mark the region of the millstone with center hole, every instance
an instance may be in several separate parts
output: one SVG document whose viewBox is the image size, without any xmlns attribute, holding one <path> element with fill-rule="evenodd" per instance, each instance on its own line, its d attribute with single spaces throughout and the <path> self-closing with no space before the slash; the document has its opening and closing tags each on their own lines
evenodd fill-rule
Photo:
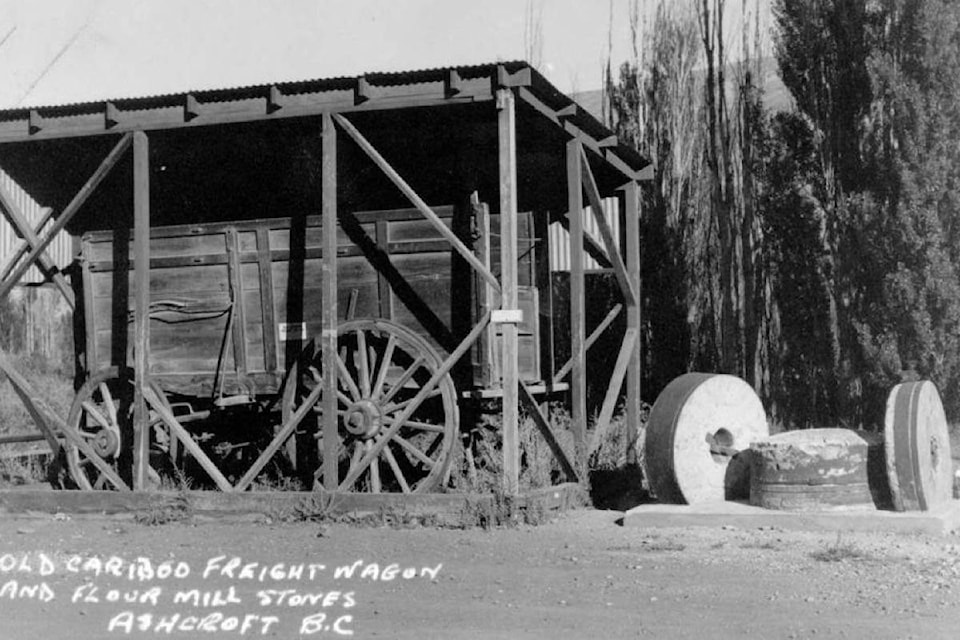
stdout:
<svg viewBox="0 0 960 640">
<path fill-rule="evenodd" d="M 887 400 L 885 421 L 886 461 L 892 501 L 895 510 L 930 510 L 952 499 L 953 468 L 947 423 L 939 394 L 934 384 L 928 381 L 901 383 L 892 389 Z"/>
<path fill-rule="evenodd" d="M 652 407 L 646 429 L 644 458 L 650 488 L 661 502 L 689 504 L 745 497 L 749 484 L 749 443 L 768 436 L 768 428 L 762 403 L 750 385 L 735 376 L 689 373 L 676 378 L 665 387 Z"/>
<path fill-rule="evenodd" d="M 853 431 L 845 429 L 826 428 L 785 432 L 751 444 L 752 456 L 750 504 L 770 509 L 800 511 L 829 509 L 837 507 L 875 509 L 869 478 L 870 444 L 865 438 Z M 873 439 L 874 446 L 882 446 L 879 439 Z"/>
</svg>

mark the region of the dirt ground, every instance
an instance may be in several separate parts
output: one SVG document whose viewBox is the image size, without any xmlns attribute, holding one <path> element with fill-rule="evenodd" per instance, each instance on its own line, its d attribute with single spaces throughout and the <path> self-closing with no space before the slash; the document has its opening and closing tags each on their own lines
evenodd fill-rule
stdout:
<svg viewBox="0 0 960 640">
<path fill-rule="evenodd" d="M 255 637 L 454 638 L 872 638 L 956 638 L 960 632 L 960 537 L 910 537 L 884 534 L 846 535 L 724 528 L 652 529 L 619 527 L 620 511 L 577 510 L 541 526 L 491 530 L 360 528 L 342 524 L 280 524 L 252 520 L 141 525 L 129 519 L 56 516 L 6 517 L 0 523 L 0 636 L 3 640 L 132 637 Z M 336 573 L 342 566 L 356 567 L 351 578 Z"/>
</svg>

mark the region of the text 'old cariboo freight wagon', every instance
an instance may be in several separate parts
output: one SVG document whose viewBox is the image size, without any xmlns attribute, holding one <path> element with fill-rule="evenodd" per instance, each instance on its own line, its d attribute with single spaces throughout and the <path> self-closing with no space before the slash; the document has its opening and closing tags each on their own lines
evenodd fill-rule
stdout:
<svg viewBox="0 0 960 640">
<path fill-rule="evenodd" d="M 638 182 L 644 162 L 525 63 L 501 64 L 376 75 L 0 112 L 0 166 L 32 197 L 52 211 L 52 225 L 41 234 L 27 224 L 10 193 L 0 193 L 0 207 L 24 239 L 24 247 L 3 270 L 0 295 L 5 296 L 32 263 L 43 269 L 75 309 L 78 384 L 70 415 L 58 417 L 5 360 L 0 362 L 53 447 L 63 446 L 67 483 L 86 489 L 149 489 L 164 475 L 182 479 L 188 473 L 227 492 L 243 490 L 265 475 L 294 477 L 329 490 L 406 493 L 435 490 L 443 483 L 460 434 L 460 413 L 478 398 L 502 398 L 505 487 L 516 492 L 518 404 L 539 415 L 534 395 L 570 389 L 578 454 L 564 451 L 544 419 L 536 420 L 571 478 L 585 450 L 584 352 L 589 345 L 584 321 L 583 254 L 585 249 L 613 270 L 622 291 L 627 327 L 600 420 L 608 419 L 625 378 L 632 425 L 639 405 Z M 571 257 L 570 363 L 555 362 L 553 316 L 547 225 L 559 221 L 569 229 Z M 43 250 L 59 230 L 74 236 L 77 260 L 65 275 L 52 268 Z M 620 195 L 625 240 L 622 249 L 601 213 L 601 198 Z M 584 204 L 595 213 L 600 239 L 583 234 Z"/>
</svg>

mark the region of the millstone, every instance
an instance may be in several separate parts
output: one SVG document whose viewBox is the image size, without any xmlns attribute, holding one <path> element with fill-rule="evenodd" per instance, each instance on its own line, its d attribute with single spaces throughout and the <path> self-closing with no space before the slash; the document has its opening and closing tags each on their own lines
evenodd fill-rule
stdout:
<svg viewBox="0 0 960 640">
<path fill-rule="evenodd" d="M 919 510 L 930 510 L 952 499 L 953 468 L 947 422 L 939 394 L 934 384 L 928 381 L 901 383 L 892 389 L 887 400 L 885 421 L 886 463 L 893 506 L 896 511 Z"/>
<path fill-rule="evenodd" d="M 651 410 L 645 434 L 645 465 L 651 490 L 661 502 L 689 504 L 745 497 L 749 486 L 749 443 L 768 436 L 768 428 L 762 403 L 750 385 L 735 376 L 697 373 L 689 373 L 675 379 L 661 392 Z"/>
<path fill-rule="evenodd" d="M 751 444 L 752 464 L 750 504 L 771 509 L 800 511 L 829 509 L 837 507 L 875 509 L 869 478 L 870 443 L 854 430 L 827 428 L 785 432 Z M 879 446 L 880 440 L 874 439 L 875 446 Z"/>
</svg>

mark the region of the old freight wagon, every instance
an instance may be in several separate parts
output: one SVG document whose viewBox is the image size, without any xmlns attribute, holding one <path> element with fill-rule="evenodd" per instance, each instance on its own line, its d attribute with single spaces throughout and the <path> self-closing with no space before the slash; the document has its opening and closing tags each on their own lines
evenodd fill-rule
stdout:
<svg viewBox="0 0 960 640">
<path fill-rule="evenodd" d="M 2 298 L 33 263 L 46 273 L 75 309 L 77 392 L 68 416 L 58 416 L 7 361 L 0 362 L 52 447 L 62 447 L 67 484 L 85 489 L 147 489 L 165 474 L 198 473 L 224 491 L 243 491 L 266 472 L 291 475 L 328 490 L 417 493 L 441 488 L 461 435 L 461 415 L 480 399 L 502 398 L 505 487 L 517 491 L 517 407 L 526 404 L 570 477 L 589 448 L 584 429 L 584 353 L 591 340 L 583 321 L 583 253 L 587 251 L 615 272 L 624 301 L 609 314 L 626 313 L 627 330 L 599 422 L 608 421 L 625 377 L 632 424 L 639 404 L 638 193 L 644 162 L 525 63 L 502 64 L 371 75 L 0 112 L 0 167 L 38 202 L 52 210 L 54 222 L 42 237 L 27 224 L 14 199 L 0 184 L 0 207 L 25 241 L 3 270 L 0 291 Z M 570 231 L 572 336 L 554 336 L 546 228 L 553 221 L 561 221 Z M 537 409 L 537 397 L 560 391 L 571 392 L 578 451 L 565 451 Z M 63 273 L 52 267 L 44 249 L 61 230 L 74 237 L 75 261 Z M 621 248 L 600 214 L 602 197 L 621 196 L 626 241 Z M 582 233 L 585 203 L 597 214 L 600 241 Z M 570 339 L 570 363 L 554 362 L 554 344 Z"/>
</svg>

